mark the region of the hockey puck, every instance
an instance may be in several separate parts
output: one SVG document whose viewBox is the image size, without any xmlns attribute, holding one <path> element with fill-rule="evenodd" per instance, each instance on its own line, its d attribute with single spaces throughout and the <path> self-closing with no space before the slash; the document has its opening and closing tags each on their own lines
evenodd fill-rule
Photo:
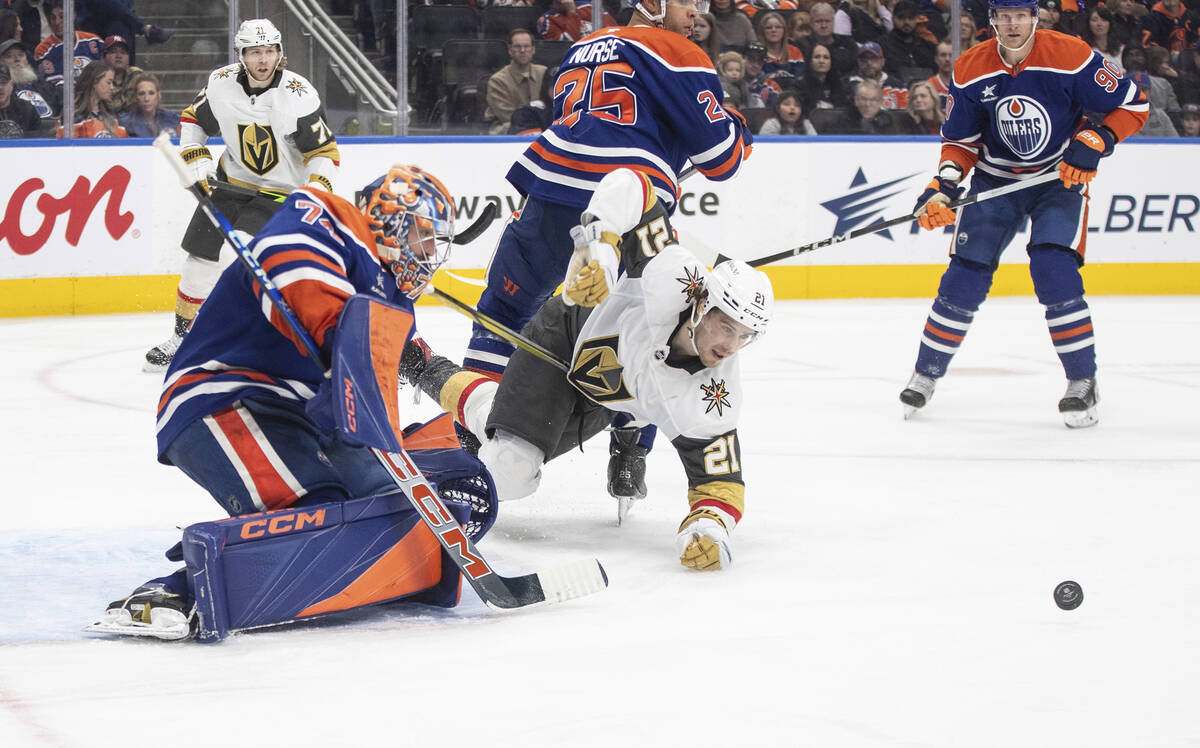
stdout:
<svg viewBox="0 0 1200 748">
<path fill-rule="evenodd" d="M 1083 600 L 1083 592 L 1081 587 L 1077 582 L 1071 581 L 1063 581 L 1055 587 L 1053 594 L 1054 601 L 1058 607 L 1064 610 L 1072 610 L 1080 606 Z"/>
</svg>

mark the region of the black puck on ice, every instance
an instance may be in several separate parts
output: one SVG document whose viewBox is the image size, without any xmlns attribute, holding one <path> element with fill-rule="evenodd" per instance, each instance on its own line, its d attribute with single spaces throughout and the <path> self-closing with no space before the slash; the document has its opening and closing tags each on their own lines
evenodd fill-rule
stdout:
<svg viewBox="0 0 1200 748">
<path fill-rule="evenodd" d="M 1081 586 L 1077 582 L 1071 581 L 1064 581 L 1057 585 L 1053 593 L 1053 597 L 1055 602 L 1058 607 L 1064 610 L 1072 610 L 1080 606 L 1083 600 L 1083 594 Z"/>
</svg>

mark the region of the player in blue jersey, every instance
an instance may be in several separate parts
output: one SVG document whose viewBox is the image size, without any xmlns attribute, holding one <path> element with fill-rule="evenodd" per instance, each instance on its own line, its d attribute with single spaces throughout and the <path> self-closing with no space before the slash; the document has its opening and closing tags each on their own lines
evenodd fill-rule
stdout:
<svg viewBox="0 0 1200 748">
<path fill-rule="evenodd" d="M 961 180 L 974 168 L 969 191 L 976 193 L 1057 169 L 1060 179 L 963 208 L 954 227 L 950 261 L 927 320 L 913 376 L 901 394 L 906 419 L 929 402 L 937 380 L 945 374 L 989 288 L 1001 254 L 1028 217 L 1031 222 L 1028 252 L 1031 278 L 1039 301 L 1044 305 L 1050 336 L 1069 383 L 1058 407 L 1068 428 L 1094 426 L 1098 399 L 1092 322 L 1080 273 L 1086 250 L 1088 189 L 1102 157 L 1111 154 L 1115 144 L 1137 132 L 1148 118 L 1147 98 L 1109 62 L 1078 38 L 1048 30 L 1036 30 L 1037 0 L 990 0 L 990 15 L 996 38 L 972 47 L 959 58 L 953 69 L 938 173 L 917 201 L 920 225 L 927 230 L 949 226 L 957 217 L 947 205 L 962 193 Z M 1103 114 L 1101 122 L 1091 121 L 1084 112 Z"/>
<path fill-rule="evenodd" d="M 324 190 L 306 186 L 291 193 L 248 247 L 321 351 L 323 362 L 311 361 L 253 275 L 239 262 L 225 270 L 171 362 L 157 409 L 158 461 L 176 466 L 205 489 L 232 516 L 374 496 L 395 489 L 395 483 L 366 448 L 344 442 L 320 408 L 329 384 L 326 377 L 343 307 L 352 295 L 368 293 L 407 312 L 408 330 L 395 344 L 403 345 L 413 333 L 413 302 L 448 253 L 453 235 L 453 201 L 437 178 L 415 167 L 396 166 L 362 190 L 357 206 Z M 183 570 L 139 587 L 131 597 L 112 603 L 98 627 L 115 632 L 175 638 L 188 636 L 191 606 Z"/>
<path fill-rule="evenodd" d="M 575 246 L 570 235 L 603 175 L 622 167 L 647 175 L 666 210 L 672 212 L 679 195 L 679 178 L 689 164 L 713 181 L 735 177 L 753 139 L 743 117 L 722 107 L 723 93 L 718 75 L 706 54 L 688 38 L 697 15 L 707 10 L 707 0 L 640 0 L 628 26 L 601 29 L 576 43 L 564 56 L 553 90 L 553 123 L 517 160 L 506 177 L 527 199 L 520 215 L 506 226 L 490 264 L 478 310 L 514 329 L 520 329 L 549 297 L 563 278 Z M 616 429 L 610 449 L 609 490 L 616 498 L 645 497 L 644 457 L 653 439 L 653 430 Z M 476 324 L 464 361 L 467 368 L 499 378 L 514 350 L 512 345 Z"/>
</svg>

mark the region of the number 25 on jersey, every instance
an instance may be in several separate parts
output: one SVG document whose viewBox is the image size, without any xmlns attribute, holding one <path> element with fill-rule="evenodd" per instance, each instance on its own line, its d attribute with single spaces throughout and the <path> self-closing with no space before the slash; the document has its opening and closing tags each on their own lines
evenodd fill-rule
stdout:
<svg viewBox="0 0 1200 748">
<path fill-rule="evenodd" d="M 632 66 L 625 62 L 611 62 L 593 67 L 580 67 L 572 68 L 560 74 L 555 82 L 554 99 L 564 96 L 562 106 L 562 116 L 554 123 L 572 127 L 584 113 L 623 125 L 634 125 L 637 120 L 637 99 L 632 91 L 621 84 L 622 80 L 632 78 L 634 74 Z"/>
</svg>

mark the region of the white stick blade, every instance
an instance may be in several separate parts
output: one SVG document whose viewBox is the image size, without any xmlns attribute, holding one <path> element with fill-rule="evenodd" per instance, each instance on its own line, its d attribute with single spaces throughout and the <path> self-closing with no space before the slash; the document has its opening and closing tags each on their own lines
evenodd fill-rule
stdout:
<svg viewBox="0 0 1200 748">
<path fill-rule="evenodd" d="M 593 558 L 574 562 L 538 573 L 538 578 L 547 603 L 556 603 L 593 594 L 607 588 L 608 582 L 607 575 L 598 561 Z"/>
</svg>

